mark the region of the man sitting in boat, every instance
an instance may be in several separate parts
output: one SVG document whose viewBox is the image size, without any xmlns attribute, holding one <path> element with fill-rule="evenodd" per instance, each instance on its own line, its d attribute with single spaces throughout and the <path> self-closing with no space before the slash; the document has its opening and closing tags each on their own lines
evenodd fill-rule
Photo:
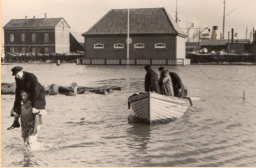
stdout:
<svg viewBox="0 0 256 168">
<path fill-rule="evenodd" d="M 163 70 L 161 73 L 161 75 L 159 81 L 159 86 L 161 91 L 161 95 L 162 94 L 170 96 L 174 96 L 173 87 L 172 80 L 169 74 L 169 71 L 167 70 Z"/>
<path fill-rule="evenodd" d="M 177 73 L 173 72 L 169 72 L 172 82 L 174 94 L 175 97 L 183 97 L 187 96 L 187 91 L 182 81 Z M 161 75 L 162 71 L 166 70 L 165 69 L 164 67 L 159 67 L 159 71 Z"/>
<path fill-rule="evenodd" d="M 150 65 L 146 65 L 144 68 L 146 71 L 147 72 L 145 78 L 145 92 L 149 92 L 149 91 L 153 92 L 160 93 L 160 89 L 158 83 L 158 77 L 157 73 L 153 70 L 152 70 Z"/>
</svg>

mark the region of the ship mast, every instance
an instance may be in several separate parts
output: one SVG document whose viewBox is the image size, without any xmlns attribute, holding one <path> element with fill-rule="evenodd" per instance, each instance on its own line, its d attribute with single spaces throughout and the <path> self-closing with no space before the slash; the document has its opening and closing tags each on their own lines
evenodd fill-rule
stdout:
<svg viewBox="0 0 256 168">
<path fill-rule="evenodd" d="M 176 0 L 176 23 L 178 23 L 178 18 L 177 5 L 178 1 L 177 3 L 178 0 Z"/>
<path fill-rule="evenodd" d="M 224 7 L 223 20 L 223 26 L 222 37 L 220 38 L 224 39 L 225 27 L 225 0 L 224 1 Z"/>
</svg>

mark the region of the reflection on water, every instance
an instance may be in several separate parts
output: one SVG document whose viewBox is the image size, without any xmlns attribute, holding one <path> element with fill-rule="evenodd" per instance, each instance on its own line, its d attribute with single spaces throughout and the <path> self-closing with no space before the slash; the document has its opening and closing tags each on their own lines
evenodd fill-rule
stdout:
<svg viewBox="0 0 256 168">
<path fill-rule="evenodd" d="M 138 166 L 147 167 L 175 167 L 207 167 L 211 166 L 218 167 L 233 166 L 237 167 L 254 166 L 256 158 L 256 137 L 255 133 L 256 123 L 256 89 L 256 66 L 196 66 L 168 67 L 167 69 L 177 72 L 181 77 L 188 88 L 195 105 L 182 117 L 172 122 L 154 125 L 138 124 L 129 125 L 127 118 L 129 111 L 127 105 L 127 98 L 134 93 L 144 91 L 144 81 L 145 71 L 142 66 L 78 66 L 71 64 L 64 64 L 60 66 L 43 64 L 21 64 L 25 70 L 35 73 L 42 84 L 49 85 L 53 83 L 65 86 L 69 85 L 73 82 L 77 82 L 81 86 L 97 86 L 108 85 L 121 86 L 122 90 L 108 95 L 92 94 L 84 94 L 73 97 L 59 95 L 46 97 L 48 115 L 43 117 L 44 124 L 41 128 L 38 141 L 43 143 L 45 150 L 41 151 L 26 152 L 23 145 L 20 129 L 9 131 L 5 130 L 14 120 L 8 115 L 15 99 L 13 95 L 1 95 L 1 102 L 1 154 L 1 162 L 2 166 L 32 167 L 36 166 L 43 167 L 79 167 L 83 166 L 110 167 L 134 167 Z M 15 65 L 6 65 L 1 67 L 2 72 L 1 76 L 2 82 L 14 82 L 10 69 Z M 246 91 L 246 100 L 242 99 L 243 91 Z M 152 68 L 157 71 L 158 66 Z"/>
<path fill-rule="evenodd" d="M 127 135 L 129 138 L 129 143 L 127 143 L 128 147 L 130 148 L 134 148 L 136 149 L 138 153 L 145 154 L 147 154 L 147 145 L 150 139 L 150 125 L 142 124 L 133 124 L 132 127 L 129 128 L 125 131 L 127 131 Z M 138 145 L 135 145 L 136 144 Z"/>
</svg>

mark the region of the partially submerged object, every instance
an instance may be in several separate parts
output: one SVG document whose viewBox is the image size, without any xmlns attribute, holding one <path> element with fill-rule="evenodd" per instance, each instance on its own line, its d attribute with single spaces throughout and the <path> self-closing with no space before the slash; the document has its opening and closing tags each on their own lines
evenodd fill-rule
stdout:
<svg viewBox="0 0 256 168">
<path fill-rule="evenodd" d="M 53 84 L 49 86 L 45 86 L 46 93 L 50 95 L 54 95 L 61 94 L 69 96 L 74 96 L 77 94 L 86 94 L 91 92 L 93 93 L 100 94 L 104 94 L 104 95 L 112 93 L 116 90 L 120 91 L 121 89 L 121 87 L 117 86 L 112 86 L 108 85 L 97 87 L 90 87 L 78 86 L 77 83 L 73 82 L 71 85 L 71 87 L 67 86 L 59 86 L 55 84 Z M 16 87 L 16 83 L 15 82 L 13 83 L 1 83 L 1 94 L 15 94 Z"/>
<path fill-rule="evenodd" d="M 171 121 L 182 116 L 184 113 L 188 111 L 188 109 L 192 104 L 192 103 L 191 99 L 187 97 L 183 98 L 174 97 L 172 96 L 163 95 L 156 93 L 151 92 L 147 93 L 139 93 L 141 94 L 131 96 L 128 100 L 129 108 L 131 107 L 133 111 L 134 114 L 132 119 L 134 119 L 137 121 L 143 121 L 150 124 L 154 123 L 165 122 Z"/>
<path fill-rule="evenodd" d="M 1 94 L 15 94 L 16 86 L 16 82 L 12 83 L 1 83 Z"/>
</svg>

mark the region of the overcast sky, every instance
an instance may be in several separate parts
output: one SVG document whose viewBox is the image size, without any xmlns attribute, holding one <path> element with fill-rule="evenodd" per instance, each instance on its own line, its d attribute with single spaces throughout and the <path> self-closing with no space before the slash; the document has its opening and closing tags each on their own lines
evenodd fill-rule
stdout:
<svg viewBox="0 0 256 168">
<path fill-rule="evenodd" d="M 11 19 L 21 19 L 26 17 L 31 18 L 35 17 L 38 18 L 43 18 L 45 13 L 47 13 L 47 17 L 51 18 L 58 17 L 63 17 L 71 27 L 71 31 L 74 32 L 79 41 L 83 42 L 83 38 L 79 35 L 86 31 L 98 21 L 105 14 L 111 9 L 138 8 L 145 8 L 164 7 L 171 16 L 175 19 L 176 5 L 176 0 L 1 0 L 1 28 Z M 196 27 L 200 26 L 202 28 L 207 27 L 218 26 L 220 34 L 222 33 L 223 21 L 223 4 L 224 0 L 177 0 L 178 4 L 178 17 L 180 20 L 179 25 L 186 33 L 186 29 L 192 22 Z M 248 39 L 254 25 L 256 29 L 256 0 L 226 0 L 226 13 L 225 32 L 225 37 L 227 38 L 227 32 L 234 28 L 234 30 L 238 35 L 238 39 L 245 39 L 246 35 L 246 29 L 248 26 Z M 193 34 L 194 30 L 192 28 L 189 35 Z M 3 36 L 3 28 L 0 35 Z M 3 42 L 3 37 L 1 37 L 1 42 Z"/>
</svg>

